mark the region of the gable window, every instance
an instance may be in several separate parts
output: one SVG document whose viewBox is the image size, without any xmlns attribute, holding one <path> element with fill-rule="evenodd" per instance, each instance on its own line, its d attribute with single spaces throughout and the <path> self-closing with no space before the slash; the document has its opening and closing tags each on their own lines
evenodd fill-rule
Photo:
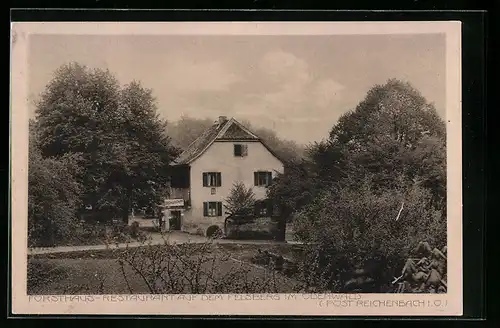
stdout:
<svg viewBox="0 0 500 328">
<path fill-rule="evenodd" d="M 222 206 L 222 202 L 204 202 L 203 205 L 204 217 L 212 217 L 221 216 L 223 215 Z"/>
<path fill-rule="evenodd" d="M 203 186 L 206 187 L 220 187 L 221 185 L 221 173 L 219 172 L 204 172 L 203 175 Z"/>
<path fill-rule="evenodd" d="M 264 171 L 256 171 L 258 172 L 254 172 L 254 185 L 257 186 L 268 186 L 271 184 L 272 180 L 272 172 Z"/>
<path fill-rule="evenodd" d="M 234 144 L 234 156 L 237 157 L 242 157 L 247 156 L 248 152 L 248 145 L 238 144 Z"/>
</svg>

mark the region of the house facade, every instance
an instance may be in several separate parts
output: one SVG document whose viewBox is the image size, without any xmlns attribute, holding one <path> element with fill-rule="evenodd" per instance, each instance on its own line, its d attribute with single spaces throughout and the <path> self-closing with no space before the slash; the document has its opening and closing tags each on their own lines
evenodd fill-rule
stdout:
<svg viewBox="0 0 500 328">
<path fill-rule="evenodd" d="M 209 235 L 218 229 L 223 229 L 224 221 L 227 215 L 224 209 L 224 203 L 235 183 L 240 182 L 253 189 L 257 199 L 265 199 L 267 187 L 278 173 L 282 173 L 284 169 L 284 164 L 274 153 L 270 148 L 265 145 L 259 137 L 233 118 L 229 119 L 223 116 L 198 138 L 175 160 L 170 184 L 169 202 L 182 200 L 185 206 L 181 209 L 165 206 L 165 217 L 169 218 L 170 230 L 182 230 L 188 232 Z"/>
</svg>

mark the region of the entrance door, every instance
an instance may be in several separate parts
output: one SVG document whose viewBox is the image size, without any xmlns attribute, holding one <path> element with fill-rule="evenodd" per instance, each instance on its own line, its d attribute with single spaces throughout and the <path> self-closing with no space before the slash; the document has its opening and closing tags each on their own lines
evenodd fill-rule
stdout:
<svg viewBox="0 0 500 328">
<path fill-rule="evenodd" d="M 170 220 L 170 229 L 173 230 L 180 230 L 181 228 L 181 211 L 177 210 L 173 210 L 175 211 L 171 211 L 171 216 L 172 218 Z"/>
</svg>

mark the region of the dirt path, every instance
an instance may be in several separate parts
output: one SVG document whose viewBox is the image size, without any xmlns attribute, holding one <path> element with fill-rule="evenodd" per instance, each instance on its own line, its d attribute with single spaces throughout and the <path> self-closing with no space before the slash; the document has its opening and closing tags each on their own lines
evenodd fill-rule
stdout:
<svg viewBox="0 0 500 328">
<path fill-rule="evenodd" d="M 138 247 L 146 245 L 140 242 L 132 242 L 130 243 L 126 243 L 107 245 L 92 245 L 70 246 L 62 246 L 42 248 L 32 248 L 28 249 L 28 255 L 60 253 L 75 252 L 79 251 L 94 250 L 118 249 L 130 247 Z M 145 244 L 160 245 L 165 243 L 165 239 L 170 244 L 195 243 L 203 243 L 208 241 L 206 237 L 179 232 L 170 232 L 167 238 L 163 238 L 160 233 L 151 233 L 151 240 Z M 267 245 L 280 244 L 280 242 L 264 240 L 240 240 L 218 239 L 213 242 L 224 244 L 258 244 Z"/>
</svg>

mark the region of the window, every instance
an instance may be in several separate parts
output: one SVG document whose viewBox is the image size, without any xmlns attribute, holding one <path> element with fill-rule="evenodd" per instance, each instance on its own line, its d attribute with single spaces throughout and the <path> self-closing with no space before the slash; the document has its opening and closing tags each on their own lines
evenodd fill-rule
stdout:
<svg viewBox="0 0 500 328">
<path fill-rule="evenodd" d="M 254 212 L 255 216 L 260 217 L 270 216 L 273 215 L 273 206 L 272 202 L 268 199 L 264 200 L 256 201 L 254 206 Z"/>
<path fill-rule="evenodd" d="M 204 215 L 206 217 L 212 217 L 221 216 L 223 215 L 222 206 L 222 202 L 205 202 L 203 203 Z"/>
<path fill-rule="evenodd" d="M 268 212 L 266 207 L 264 206 L 260 206 L 258 209 L 258 215 L 261 216 L 265 216 L 269 213 L 266 212 Z"/>
<path fill-rule="evenodd" d="M 203 175 L 203 186 L 206 187 L 220 187 L 221 185 L 221 173 L 219 172 L 204 172 Z"/>
<path fill-rule="evenodd" d="M 272 180 L 272 172 L 262 171 L 257 171 L 259 172 L 254 172 L 254 185 L 257 186 L 268 186 L 271 184 Z"/>
<path fill-rule="evenodd" d="M 247 156 L 248 152 L 248 147 L 247 145 L 239 144 L 234 144 L 234 156 L 237 157 L 242 157 Z"/>
</svg>

